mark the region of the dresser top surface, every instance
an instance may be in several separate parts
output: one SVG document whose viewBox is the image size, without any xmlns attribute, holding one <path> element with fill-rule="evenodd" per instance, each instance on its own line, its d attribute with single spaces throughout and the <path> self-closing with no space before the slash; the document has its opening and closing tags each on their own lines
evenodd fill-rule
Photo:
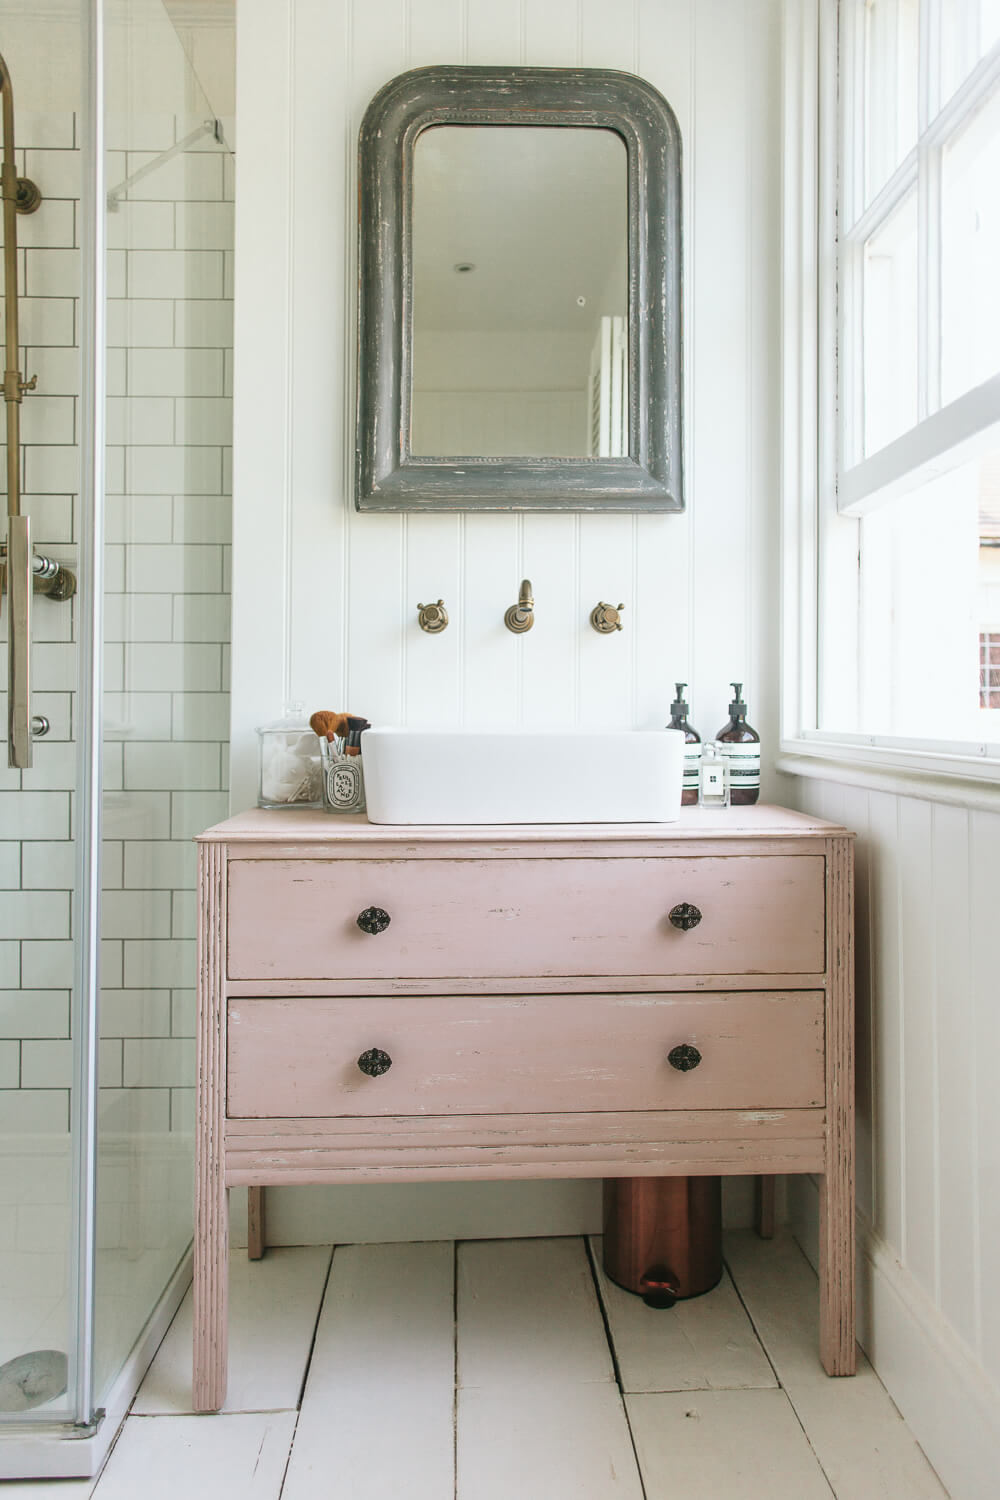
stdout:
<svg viewBox="0 0 1000 1500">
<path fill-rule="evenodd" d="M 654 842 L 715 839 L 773 839 L 825 837 L 849 833 L 841 827 L 793 810 L 767 803 L 721 810 L 684 807 L 677 822 L 661 823 L 520 824 L 486 825 L 381 825 L 370 823 L 363 814 L 335 815 L 312 809 L 250 810 L 239 813 L 198 835 L 198 842 L 311 844 L 315 843 L 464 843 L 485 844 L 585 842 Z"/>
</svg>

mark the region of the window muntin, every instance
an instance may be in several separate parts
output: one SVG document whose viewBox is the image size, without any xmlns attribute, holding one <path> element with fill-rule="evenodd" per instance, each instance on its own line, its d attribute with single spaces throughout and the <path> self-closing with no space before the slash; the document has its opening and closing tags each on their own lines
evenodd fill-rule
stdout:
<svg viewBox="0 0 1000 1500">
<path fill-rule="evenodd" d="M 839 136 L 835 153 L 836 204 L 826 244 L 836 235 L 836 259 L 819 254 L 826 281 L 820 300 L 836 310 L 836 353 L 821 364 L 821 403 L 834 443 L 825 447 L 820 425 L 820 504 L 816 717 L 800 731 L 805 738 L 944 753 L 1000 759 L 1000 707 L 991 691 L 992 635 L 1000 633 L 1000 550 L 982 533 L 984 475 L 1000 472 L 1000 101 L 1000 0 L 830 0 L 839 17 L 838 71 Z"/>
</svg>

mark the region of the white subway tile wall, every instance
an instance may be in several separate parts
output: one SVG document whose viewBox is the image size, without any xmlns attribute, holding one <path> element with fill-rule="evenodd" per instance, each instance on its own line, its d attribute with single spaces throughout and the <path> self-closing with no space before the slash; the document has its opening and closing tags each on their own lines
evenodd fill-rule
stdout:
<svg viewBox="0 0 1000 1500">
<path fill-rule="evenodd" d="M 142 179 L 108 214 L 109 263 L 105 648 L 105 817 L 100 1072 L 102 1129 L 185 1133 L 192 1131 L 195 852 L 190 837 L 227 811 L 229 710 L 228 686 L 231 402 L 233 178 L 218 147 L 181 153 Z M 0 1133 L 50 1135 L 68 1130 L 70 1072 L 71 894 L 74 878 L 71 800 L 75 774 L 76 627 L 74 606 L 39 599 L 34 614 L 34 707 L 53 723 L 28 773 L 0 770 Z M 37 391 L 22 407 L 24 509 L 32 516 L 35 546 L 69 560 L 79 544 L 79 133 L 75 117 L 24 113 L 19 122 L 19 167 L 36 181 L 44 197 L 37 214 L 19 218 L 22 368 L 39 377 Z M 109 155 L 110 184 L 123 180 L 193 129 L 188 117 L 131 117 L 130 139 L 144 148 Z M 16 1231 L 24 1249 L 52 1238 L 49 1201 Z M 110 1203 L 102 1190 L 102 1231 L 115 1239 Z"/>
</svg>

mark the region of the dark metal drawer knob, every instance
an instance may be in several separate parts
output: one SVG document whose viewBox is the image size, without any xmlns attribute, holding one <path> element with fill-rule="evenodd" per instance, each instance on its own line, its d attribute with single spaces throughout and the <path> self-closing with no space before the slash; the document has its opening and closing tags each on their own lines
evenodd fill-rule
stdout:
<svg viewBox="0 0 1000 1500">
<path fill-rule="evenodd" d="M 381 1076 L 387 1072 L 392 1064 L 392 1059 L 384 1050 L 373 1048 L 363 1052 L 356 1062 L 360 1071 L 369 1077 L 375 1078 Z"/>
<path fill-rule="evenodd" d="M 390 916 L 382 909 L 374 906 L 365 909 L 357 916 L 357 926 L 364 932 L 371 935 L 376 935 L 384 931 L 390 924 Z"/>
<path fill-rule="evenodd" d="M 669 913 L 669 920 L 675 928 L 685 931 L 690 930 L 697 926 L 702 919 L 702 913 L 695 905 L 688 903 L 680 903 L 672 908 Z"/>
<path fill-rule="evenodd" d="M 702 1060 L 701 1054 L 697 1048 L 689 1044 L 681 1044 L 672 1048 L 668 1055 L 668 1061 L 671 1066 L 679 1071 L 686 1072 L 691 1070 L 698 1066 Z"/>
</svg>

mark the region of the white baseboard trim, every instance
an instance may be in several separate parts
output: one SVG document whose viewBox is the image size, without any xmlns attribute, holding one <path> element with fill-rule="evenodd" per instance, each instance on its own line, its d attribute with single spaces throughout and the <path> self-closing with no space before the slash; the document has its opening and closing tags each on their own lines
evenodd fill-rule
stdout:
<svg viewBox="0 0 1000 1500">
<path fill-rule="evenodd" d="M 1000 1388 L 881 1237 L 859 1213 L 857 1221 L 858 1277 L 858 1341 L 953 1500 L 987 1500 L 997 1494 L 1000 1469 Z M 791 1227 L 814 1268 L 818 1261 L 818 1190 L 814 1179 L 801 1175 L 788 1183 Z"/>
<path fill-rule="evenodd" d="M 42 1431 L 37 1434 L 0 1435 L 0 1480 L 91 1478 L 100 1472 L 145 1374 L 183 1298 L 192 1278 L 192 1253 L 190 1248 L 182 1258 L 107 1396 L 104 1416 L 94 1433 L 86 1437 L 74 1436 L 68 1427 Z"/>
</svg>

